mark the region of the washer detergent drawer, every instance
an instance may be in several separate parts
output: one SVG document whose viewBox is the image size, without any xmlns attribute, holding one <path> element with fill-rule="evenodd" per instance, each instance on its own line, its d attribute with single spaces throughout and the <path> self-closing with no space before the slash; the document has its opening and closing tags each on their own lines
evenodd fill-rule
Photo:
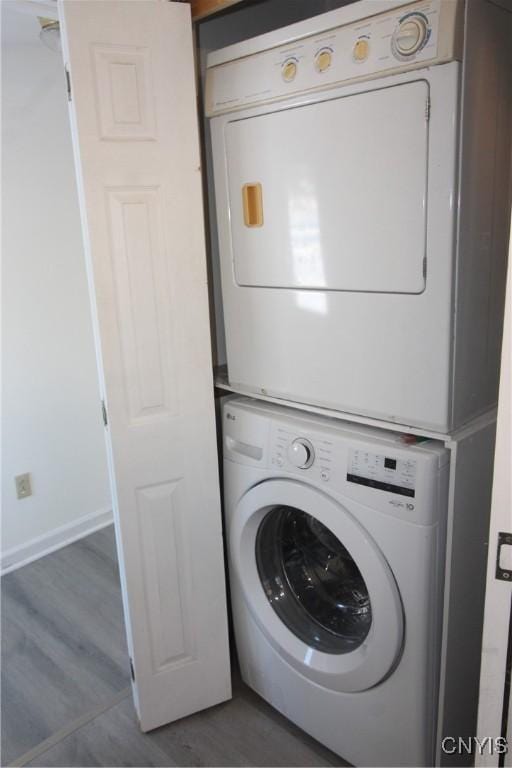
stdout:
<svg viewBox="0 0 512 768">
<path fill-rule="evenodd" d="M 243 286 L 421 294 L 425 287 L 426 217 L 428 130 L 426 110 L 429 94 L 428 82 L 417 81 L 228 122 L 225 129 L 225 149 L 227 158 L 232 256 L 236 282 Z"/>
</svg>

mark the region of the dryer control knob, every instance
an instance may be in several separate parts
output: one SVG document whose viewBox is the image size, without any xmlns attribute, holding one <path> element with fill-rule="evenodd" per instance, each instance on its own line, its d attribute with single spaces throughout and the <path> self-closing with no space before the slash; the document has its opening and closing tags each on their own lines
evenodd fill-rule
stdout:
<svg viewBox="0 0 512 768">
<path fill-rule="evenodd" d="M 411 14 L 402 20 L 394 35 L 393 40 L 395 50 L 401 56 L 407 57 L 413 55 L 421 49 L 427 40 L 429 31 L 428 24 L 424 17 L 419 14 Z"/>
<path fill-rule="evenodd" d="M 294 440 L 288 449 L 288 459 L 293 466 L 303 469 L 310 467 L 313 463 L 315 457 L 313 445 L 305 438 L 299 438 Z"/>
<path fill-rule="evenodd" d="M 287 82 L 293 81 L 296 76 L 297 72 L 297 63 L 294 59 L 289 59 L 283 64 L 282 69 L 282 75 L 283 79 Z"/>
<path fill-rule="evenodd" d="M 318 72 L 323 72 L 330 68 L 332 61 L 332 51 L 328 49 L 322 49 L 317 55 L 315 59 L 315 66 Z"/>
</svg>

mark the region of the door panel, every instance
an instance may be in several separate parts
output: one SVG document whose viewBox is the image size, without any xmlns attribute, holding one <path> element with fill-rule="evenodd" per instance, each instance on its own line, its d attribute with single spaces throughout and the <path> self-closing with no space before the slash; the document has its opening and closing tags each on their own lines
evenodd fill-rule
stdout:
<svg viewBox="0 0 512 768">
<path fill-rule="evenodd" d="M 229 698 L 230 676 L 210 344 L 192 37 L 189 5 L 148 0 L 131 2 L 66 0 L 60 4 L 65 59 L 70 72 L 72 94 L 71 117 L 102 388 L 108 411 L 107 439 L 129 647 L 135 675 L 134 694 L 142 729 L 148 730 Z"/>
<path fill-rule="evenodd" d="M 234 275 L 238 285 L 309 289 L 406 293 L 420 293 L 425 288 L 426 218 L 428 126 L 426 115 L 428 85 L 424 80 L 229 122 L 225 130 Z M 262 211 L 257 226 L 247 222 L 246 187 L 257 188 Z"/>
</svg>

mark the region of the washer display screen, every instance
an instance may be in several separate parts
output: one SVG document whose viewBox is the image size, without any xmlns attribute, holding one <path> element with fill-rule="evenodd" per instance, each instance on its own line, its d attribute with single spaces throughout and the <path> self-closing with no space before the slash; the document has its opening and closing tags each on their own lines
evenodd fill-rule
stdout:
<svg viewBox="0 0 512 768">
<path fill-rule="evenodd" d="M 260 524 L 255 543 L 257 568 L 264 589 L 271 606 L 288 628 L 308 646 L 327 653 L 340 654 L 351 652 L 361 645 L 368 634 L 372 621 L 372 613 L 369 595 L 364 579 L 349 552 L 332 532 L 315 518 L 299 509 L 287 506 L 278 506 L 269 511 Z"/>
</svg>

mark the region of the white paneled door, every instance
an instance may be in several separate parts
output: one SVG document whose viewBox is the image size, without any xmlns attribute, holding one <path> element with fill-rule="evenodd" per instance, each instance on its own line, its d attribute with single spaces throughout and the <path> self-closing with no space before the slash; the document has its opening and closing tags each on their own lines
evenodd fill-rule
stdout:
<svg viewBox="0 0 512 768">
<path fill-rule="evenodd" d="M 129 648 L 133 666 L 133 692 L 142 730 L 148 730 L 229 698 L 231 693 L 211 360 L 200 163 L 190 5 L 154 0 L 60 0 L 64 57 L 70 90 L 70 110 L 101 380 L 108 424 L 106 428 Z"/>
</svg>

